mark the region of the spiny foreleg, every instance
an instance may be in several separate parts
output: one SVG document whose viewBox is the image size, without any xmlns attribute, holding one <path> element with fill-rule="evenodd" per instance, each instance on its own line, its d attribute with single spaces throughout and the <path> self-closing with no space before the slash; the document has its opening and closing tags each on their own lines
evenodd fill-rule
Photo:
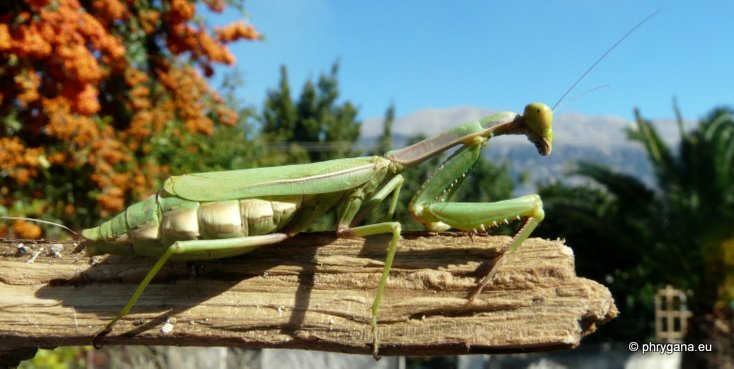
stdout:
<svg viewBox="0 0 734 369">
<path fill-rule="evenodd" d="M 424 224 L 431 230 L 439 231 L 451 228 L 471 232 L 485 231 L 489 228 L 514 220 L 524 220 L 524 224 L 508 245 L 502 248 L 506 253 L 502 257 L 479 282 L 476 289 L 469 297 L 470 304 L 489 283 L 490 283 L 506 256 L 514 251 L 521 245 L 544 218 L 542 202 L 539 196 L 534 194 L 491 203 L 464 203 L 447 201 L 479 159 L 481 147 L 487 142 L 479 136 L 476 141 L 459 150 L 445 161 L 439 168 L 424 184 L 411 203 L 410 210 L 414 218 Z"/>
</svg>

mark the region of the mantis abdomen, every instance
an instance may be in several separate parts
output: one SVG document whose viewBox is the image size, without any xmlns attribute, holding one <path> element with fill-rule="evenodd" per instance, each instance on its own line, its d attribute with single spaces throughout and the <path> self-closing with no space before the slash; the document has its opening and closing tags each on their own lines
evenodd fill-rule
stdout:
<svg viewBox="0 0 734 369">
<path fill-rule="evenodd" d="M 159 256 L 172 244 L 177 241 L 205 239 L 219 239 L 252 236 L 273 233 L 286 226 L 301 207 L 304 195 L 279 196 L 262 199 L 256 198 L 201 202 L 187 200 L 174 196 L 168 196 L 163 192 L 151 196 L 146 199 L 131 206 L 110 220 L 97 227 L 85 230 L 83 236 L 94 242 L 87 248 L 89 255 L 114 254 L 122 254 L 152 256 Z M 205 255 L 187 254 L 185 259 L 210 259 Z"/>
</svg>

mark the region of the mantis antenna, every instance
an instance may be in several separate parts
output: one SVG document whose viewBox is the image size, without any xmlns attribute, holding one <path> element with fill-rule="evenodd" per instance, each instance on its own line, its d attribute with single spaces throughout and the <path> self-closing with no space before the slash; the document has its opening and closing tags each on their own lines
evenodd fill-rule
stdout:
<svg viewBox="0 0 734 369">
<path fill-rule="evenodd" d="M 661 10 L 657 10 L 639 22 L 627 32 L 619 39 L 598 58 L 563 94 L 553 107 L 552 110 L 555 111 L 556 109 L 563 100 L 578 84 L 582 80 L 586 77 L 588 73 L 592 70 L 610 53 L 630 35 L 649 20 L 655 16 Z"/>
<path fill-rule="evenodd" d="M 558 110 L 574 101 L 594 92 L 601 89 L 606 88 L 611 86 L 609 85 L 601 85 L 596 87 L 595 87 L 585 91 L 565 101 L 561 104 L 557 103 L 553 110 L 554 113 Z"/>
<path fill-rule="evenodd" d="M 15 220 L 21 220 L 34 222 L 39 223 L 52 225 L 60 227 L 73 234 L 78 237 L 78 233 L 63 225 L 58 223 L 38 219 L 22 217 L 16 217 L 2 216 L 0 219 Z"/>
</svg>

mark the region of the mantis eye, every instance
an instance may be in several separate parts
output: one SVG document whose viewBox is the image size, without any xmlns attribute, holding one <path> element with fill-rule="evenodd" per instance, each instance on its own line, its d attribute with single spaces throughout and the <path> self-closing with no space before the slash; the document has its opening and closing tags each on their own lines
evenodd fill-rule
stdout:
<svg viewBox="0 0 734 369">
<path fill-rule="evenodd" d="M 552 128 L 553 112 L 548 106 L 542 103 L 532 103 L 525 106 L 524 116 L 531 129 L 539 133 Z"/>
</svg>

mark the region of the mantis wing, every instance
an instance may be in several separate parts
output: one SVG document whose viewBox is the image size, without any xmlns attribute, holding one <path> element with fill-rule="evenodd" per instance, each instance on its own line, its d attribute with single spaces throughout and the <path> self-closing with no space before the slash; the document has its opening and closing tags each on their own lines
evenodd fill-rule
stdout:
<svg viewBox="0 0 734 369">
<path fill-rule="evenodd" d="M 164 184 L 165 191 L 181 198 L 194 201 L 212 201 L 280 195 L 300 195 L 326 193 L 348 190 L 363 184 L 375 176 L 377 157 L 361 157 L 357 158 L 341 159 L 315 163 L 226 171 L 196 173 L 170 177 Z"/>
</svg>

